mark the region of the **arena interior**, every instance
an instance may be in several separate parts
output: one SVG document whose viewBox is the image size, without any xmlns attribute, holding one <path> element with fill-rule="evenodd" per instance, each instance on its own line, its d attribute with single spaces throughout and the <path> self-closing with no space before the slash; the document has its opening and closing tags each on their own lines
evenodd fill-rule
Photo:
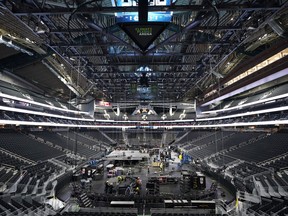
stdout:
<svg viewBox="0 0 288 216">
<path fill-rule="evenodd" d="M 288 119 L 288 0 L 281 0 L 0 0 L 0 216 L 26 215 L 31 216 L 219 216 L 288 216 Z"/>
</svg>

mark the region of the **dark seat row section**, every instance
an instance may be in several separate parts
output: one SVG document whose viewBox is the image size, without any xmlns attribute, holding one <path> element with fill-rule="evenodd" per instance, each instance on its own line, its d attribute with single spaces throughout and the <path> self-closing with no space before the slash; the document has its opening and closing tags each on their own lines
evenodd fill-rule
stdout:
<svg viewBox="0 0 288 216">
<path fill-rule="evenodd" d="M 287 133 L 283 133 L 279 132 L 281 133 L 276 133 L 269 135 L 262 139 L 258 139 L 258 140 L 248 145 L 246 145 L 240 148 L 238 148 L 233 151 L 228 152 L 227 155 L 233 157 L 244 160 L 258 163 L 283 154 L 288 152 L 287 139 Z M 261 150 L 261 152 L 258 151 Z"/>
<path fill-rule="evenodd" d="M 189 146 L 185 148 L 189 150 L 189 154 L 194 158 L 198 158 L 202 159 L 218 152 L 227 149 L 228 151 L 230 147 L 234 146 L 236 147 L 241 144 L 250 140 L 255 139 L 263 133 L 249 132 L 237 132 L 233 134 L 226 134 L 228 133 L 222 134 L 220 133 L 211 140 L 205 145 L 205 142 L 201 141 L 202 146 L 200 146 L 191 150 L 190 149 L 189 147 Z"/>
<path fill-rule="evenodd" d="M 63 155 L 63 152 L 57 149 L 47 145 L 37 140 L 32 138 L 27 135 L 20 132 L 9 130 L 0 130 L 0 147 L 16 154 L 34 161 L 44 161 L 48 159 Z"/>
<path fill-rule="evenodd" d="M 78 140 L 78 136 L 76 139 L 76 135 L 72 132 L 68 131 L 57 132 L 51 131 L 40 131 L 36 132 L 30 132 L 36 137 L 38 137 L 42 139 L 46 142 L 52 143 L 55 146 L 59 146 L 63 151 L 68 152 L 80 154 L 82 156 L 87 157 L 85 158 L 93 157 L 99 153 L 99 149 L 80 144 L 77 141 L 77 148 L 76 145 L 76 141 L 74 140 Z"/>
</svg>

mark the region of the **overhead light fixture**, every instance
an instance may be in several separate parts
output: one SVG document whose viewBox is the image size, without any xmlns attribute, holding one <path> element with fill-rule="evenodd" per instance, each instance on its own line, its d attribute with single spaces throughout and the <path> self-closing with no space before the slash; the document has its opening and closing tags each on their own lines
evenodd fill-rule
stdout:
<svg viewBox="0 0 288 216">
<path fill-rule="evenodd" d="M 104 110 L 104 119 L 105 117 L 108 121 L 110 119 L 110 115 L 108 114 L 106 110 Z"/>
<path fill-rule="evenodd" d="M 20 51 L 29 55 L 29 56 L 33 56 L 34 55 L 33 53 L 29 51 L 24 48 L 23 48 L 12 42 L 13 41 L 5 38 L 1 35 L 0 36 L 0 43 L 4 44 L 5 45 L 18 51 Z"/>
<path fill-rule="evenodd" d="M 167 115 L 165 114 L 164 113 L 161 117 L 162 121 L 163 120 L 167 119 Z"/>
<path fill-rule="evenodd" d="M 128 120 L 128 117 L 126 113 L 123 115 L 123 118 L 125 121 Z"/>
<path fill-rule="evenodd" d="M 143 115 L 142 118 L 142 120 L 147 120 L 148 116 L 147 118 L 147 115 Z"/>
<path fill-rule="evenodd" d="M 170 106 L 169 111 L 170 116 L 172 116 L 176 113 L 172 111 L 174 110 L 172 109 L 175 109 L 175 107 Z"/>
<path fill-rule="evenodd" d="M 278 20 L 272 19 L 270 19 L 267 23 L 276 34 L 282 37 L 286 37 L 287 35 L 287 33 L 285 29 Z"/>
<path fill-rule="evenodd" d="M 153 110 L 150 109 L 147 114 L 149 115 L 154 114 Z"/>
<path fill-rule="evenodd" d="M 215 71 L 211 70 L 211 73 L 215 75 L 217 79 L 218 77 L 219 79 L 224 77 L 223 76 L 223 75 Z"/>
<path fill-rule="evenodd" d="M 182 120 L 186 117 L 186 112 L 185 114 L 186 111 L 184 109 L 183 111 L 180 115 L 179 117 L 181 121 Z"/>
<path fill-rule="evenodd" d="M 45 32 L 46 31 L 38 26 L 35 27 L 35 32 L 38 34 L 44 34 Z"/>
<path fill-rule="evenodd" d="M 157 113 L 156 113 L 151 105 L 139 105 L 132 114 L 133 115 L 141 114 L 142 115 L 157 115 Z"/>
</svg>

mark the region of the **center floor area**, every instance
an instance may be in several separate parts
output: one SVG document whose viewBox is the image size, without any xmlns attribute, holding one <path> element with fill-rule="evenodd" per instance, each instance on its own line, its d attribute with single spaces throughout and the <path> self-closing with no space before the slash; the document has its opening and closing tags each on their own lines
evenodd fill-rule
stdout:
<svg viewBox="0 0 288 216">
<path fill-rule="evenodd" d="M 181 207 L 186 206 L 189 211 L 193 200 L 201 200 L 214 202 L 214 208 L 205 207 L 204 209 L 199 208 L 196 212 L 201 213 L 213 213 L 217 212 L 217 204 L 220 200 L 224 202 L 229 202 L 235 199 L 231 193 L 214 179 L 200 172 L 200 167 L 191 160 L 184 161 L 184 156 L 177 152 L 171 151 L 161 150 L 146 152 L 133 151 L 131 156 L 129 152 L 116 150 L 105 156 L 99 160 L 92 161 L 88 164 L 82 166 L 77 172 L 73 173 L 72 179 L 58 191 L 57 196 L 60 200 L 71 204 L 69 208 L 75 208 L 75 202 L 80 203 L 79 207 L 89 208 L 102 211 L 113 208 L 123 208 L 127 207 L 136 209 L 137 214 L 142 214 L 149 215 L 157 209 L 168 209 L 172 207 Z"/>
</svg>

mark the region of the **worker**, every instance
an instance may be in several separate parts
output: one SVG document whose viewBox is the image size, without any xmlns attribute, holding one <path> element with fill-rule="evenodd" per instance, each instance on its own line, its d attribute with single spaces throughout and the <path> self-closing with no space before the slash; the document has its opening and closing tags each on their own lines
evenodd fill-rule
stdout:
<svg viewBox="0 0 288 216">
<path fill-rule="evenodd" d="M 163 162 L 161 162 L 159 166 L 160 167 L 160 171 L 163 171 Z"/>
<path fill-rule="evenodd" d="M 117 177 L 118 179 L 118 183 L 121 183 L 122 179 L 123 180 L 121 175 Z"/>
<path fill-rule="evenodd" d="M 109 186 L 109 182 L 107 180 L 105 183 L 105 193 L 108 193 Z"/>
<path fill-rule="evenodd" d="M 130 167 L 127 173 L 128 176 L 129 174 L 129 177 L 132 173 L 131 167 Z"/>
<path fill-rule="evenodd" d="M 180 153 L 178 157 L 181 162 L 183 158 L 183 157 L 182 153 L 181 155 Z"/>
<path fill-rule="evenodd" d="M 141 187 L 142 183 L 140 178 L 138 177 L 137 176 L 136 183 L 136 187 Z"/>
<path fill-rule="evenodd" d="M 140 195 L 140 189 L 141 188 L 137 187 L 135 189 L 135 194 Z"/>
</svg>

